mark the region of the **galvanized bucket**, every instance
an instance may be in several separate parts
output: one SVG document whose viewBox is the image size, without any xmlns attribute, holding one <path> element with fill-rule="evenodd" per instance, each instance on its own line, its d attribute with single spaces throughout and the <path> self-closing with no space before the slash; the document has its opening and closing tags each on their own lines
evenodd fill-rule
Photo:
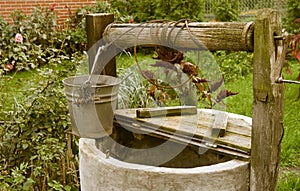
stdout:
<svg viewBox="0 0 300 191">
<path fill-rule="evenodd" d="M 68 103 L 72 125 L 72 129 L 73 133 L 81 137 L 86 138 L 99 138 L 110 135 L 112 132 L 114 112 L 116 108 L 118 93 L 119 85 L 122 81 L 119 79 L 111 76 L 101 75 L 93 75 L 89 76 L 81 76 L 71 77 L 63 80 L 64 85 L 65 89 L 65 93 Z"/>
</svg>

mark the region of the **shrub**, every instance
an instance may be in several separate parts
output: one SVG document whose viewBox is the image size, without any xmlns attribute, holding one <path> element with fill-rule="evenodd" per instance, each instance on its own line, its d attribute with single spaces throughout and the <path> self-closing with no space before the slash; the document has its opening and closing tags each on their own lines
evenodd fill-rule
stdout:
<svg viewBox="0 0 300 191">
<path fill-rule="evenodd" d="M 288 41 L 289 45 L 288 50 L 287 49 L 286 54 L 292 56 L 293 59 L 290 59 L 290 57 L 287 58 L 290 60 L 294 60 L 294 59 L 298 61 L 298 64 L 300 61 L 300 25 L 299 28 L 294 30 L 295 32 L 296 33 L 288 37 L 289 43 Z M 288 63 L 286 65 L 286 70 L 289 75 L 292 75 L 292 71 Z M 294 20 L 294 23 L 299 25 L 300 23 L 300 18 L 298 18 Z M 299 73 L 296 79 L 298 81 L 300 81 L 300 73 Z M 299 87 L 298 100 L 300 97 L 300 89 Z"/>
<path fill-rule="evenodd" d="M 285 18 L 284 19 L 285 28 L 291 33 L 297 33 L 299 30 L 300 23 L 298 23 L 298 24 L 294 22 L 297 18 L 300 18 L 300 4 L 299 0 L 288 0 L 287 3 L 288 8 L 287 9 L 287 14 Z"/>
<path fill-rule="evenodd" d="M 220 0 L 218 1 L 214 1 L 213 4 L 213 12 L 215 15 L 215 19 L 218 21 L 224 21 L 222 22 L 229 21 L 237 21 L 238 19 L 239 14 L 238 5 L 238 1 L 234 0 Z"/>
<path fill-rule="evenodd" d="M 6 73 L 16 70 L 29 70 L 42 65 L 51 65 L 55 70 L 45 68 L 38 71 L 39 75 L 39 83 L 24 92 L 23 96 L 25 100 L 19 100 L 15 99 L 14 104 L 12 109 L 4 108 L 0 107 L 0 138 L 0 190 L 79 190 L 78 169 L 78 155 L 77 139 L 70 134 L 70 124 L 69 113 L 63 91 L 61 80 L 75 73 L 75 66 L 85 48 L 85 34 L 83 22 L 72 24 L 73 20 L 69 19 L 65 28 L 59 28 L 56 24 L 56 16 L 51 9 L 42 9 L 37 7 L 29 17 L 19 11 L 12 13 L 14 24 L 9 24 L 4 20 L 0 18 L 0 34 L 2 39 L 0 42 L 0 74 Z M 4 78 L 0 81 L 0 86 L 5 86 L 10 84 Z M 55 67 L 60 64 L 64 67 Z"/>
<path fill-rule="evenodd" d="M 0 74 L 3 73 L 15 70 L 29 70 L 45 64 L 60 63 L 60 60 L 66 58 L 70 59 L 73 53 L 85 50 L 86 36 L 83 25 L 78 26 L 78 27 L 69 22 L 65 29 L 59 30 L 59 29 L 56 23 L 56 17 L 53 11 L 47 8 L 43 9 L 37 7 L 29 17 L 19 11 L 12 13 L 13 24 L 9 25 L 6 21 L 0 18 L 0 33 L 2 40 L 0 43 Z M 23 41 L 17 41 L 16 36 L 22 37 Z"/>
<path fill-rule="evenodd" d="M 245 77 L 253 71 L 253 64 L 252 58 L 253 60 L 253 54 L 245 52 L 236 52 L 216 51 L 215 56 L 216 60 L 219 65 L 221 70 L 224 74 L 226 82 L 227 81 L 233 81 L 239 78 L 243 78 Z"/>
<path fill-rule="evenodd" d="M 39 70 L 39 84 L 29 90 L 24 94 L 25 100 L 19 102 L 15 99 L 14 109 L 7 111 L 3 111 L 4 115 L 1 115 L 0 144 L 0 190 L 65 190 L 78 189 L 79 185 L 78 174 L 78 162 L 75 156 L 78 152 L 77 141 L 71 134 L 69 134 L 71 126 L 70 120 L 68 114 L 67 104 L 64 95 L 61 80 L 74 72 L 76 60 L 73 62 L 64 63 L 65 67 L 59 70 L 45 69 Z"/>
<path fill-rule="evenodd" d="M 204 1 L 202 0 L 185 0 L 181 1 L 177 0 L 170 0 L 162 1 L 156 0 L 152 1 L 146 0 L 137 1 L 133 0 L 129 0 L 125 1 L 121 0 L 110 0 L 112 11 L 121 15 L 129 17 L 132 16 L 136 22 L 145 22 L 150 20 L 163 19 L 171 20 L 190 19 L 201 21 L 202 19 L 203 21 Z"/>
</svg>

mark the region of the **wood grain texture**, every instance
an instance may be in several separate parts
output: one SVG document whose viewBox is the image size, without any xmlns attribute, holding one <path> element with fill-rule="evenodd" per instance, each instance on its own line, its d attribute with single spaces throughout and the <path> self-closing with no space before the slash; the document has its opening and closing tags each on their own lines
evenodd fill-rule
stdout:
<svg viewBox="0 0 300 191">
<path fill-rule="evenodd" d="M 277 63 L 277 46 L 281 44 L 274 41 L 274 35 L 281 35 L 281 19 L 279 14 L 277 11 L 266 9 L 259 14 L 255 22 L 254 55 L 253 87 L 254 97 L 252 117 L 252 138 L 251 143 L 252 147 L 251 152 L 251 181 L 250 185 L 252 191 L 264 190 L 265 191 L 272 191 L 276 190 L 276 186 L 278 175 L 278 171 L 280 156 L 281 143 L 283 132 L 283 107 L 284 89 L 282 84 L 275 83 L 280 73 L 282 63 Z"/>
<path fill-rule="evenodd" d="M 104 44 L 103 37 L 103 33 L 105 29 L 110 23 L 114 22 L 114 15 L 112 14 L 105 13 L 101 13 L 99 14 L 87 14 L 86 17 L 86 21 L 87 43 L 87 47 L 89 58 L 89 69 L 90 73 L 95 74 L 102 74 L 107 75 L 116 76 L 116 61 L 114 56 L 115 48 L 111 46 L 108 49 L 109 54 L 106 54 L 106 56 L 101 56 L 101 59 L 97 59 L 95 62 L 97 52 L 99 47 L 100 46 Z M 92 71 L 93 66 L 95 63 L 95 69 Z"/>
<path fill-rule="evenodd" d="M 188 28 L 181 24 L 177 25 L 156 23 L 144 24 L 110 24 L 105 31 L 104 35 L 107 42 L 114 42 L 116 46 L 120 47 L 122 49 L 133 47 L 135 45 L 151 46 L 158 45 L 163 45 L 179 49 L 193 49 L 212 50 L 210 51 L 219 50 L 248 51 L 253 52 L 253 35 L 254 23 L 252 22 L 247 23 L 239 22 L 217 22 L 213 23 L 209 22 L 197 22 L 193 23 L 189 23 Z"/>
<path fill-rule="evenodd" d="M 166 107 L 150 108 L 138 108 L 136 111 L 136 117 L 141 118 L 149 118 L 161 116 L 173 116 L 190 115 L 197 114 L 197 108 L 194 106 L 174 106 L 170 107 Z"/>
<path fill-rule="evenodd" d="M 217 114 L 212 128 L 212 136 L 220 137 L 224 137 L 224 136 L 226 132 L 227 125 L 228 119 L 228 113 L 222 112 L 221 112 Z"/>
<path fill-rule="evenodd" d="M 164 134 L 164 136 L 171 137 L 177 136 L 181 139 L 189 141 L 191 140 L 201 144 L 203 142 L 212 144 L 208 146 L 218 145 L 222 148 L 231 148 L 234 150 L 238 150 L 244 153 L 250 153 L 251 147 L 251 118 L 234 114 L 228 114 L 228 124 L 226 130 L 226 135 L 222 137 L 217 137 L 210 135 L 217 115 L 220 111 L 205 109 L 198 109 L 197 115 L 172 116 L 168 117 L 142 118 L 136 118 L 136 113 L 135 109 L 123 109 L 121 110 L 116 110 L 115 114 L 115 118 L 119 125 L 131 129 L 135 132 L 140 133 L 145 132 L 159 135 Z"/>
</svg>

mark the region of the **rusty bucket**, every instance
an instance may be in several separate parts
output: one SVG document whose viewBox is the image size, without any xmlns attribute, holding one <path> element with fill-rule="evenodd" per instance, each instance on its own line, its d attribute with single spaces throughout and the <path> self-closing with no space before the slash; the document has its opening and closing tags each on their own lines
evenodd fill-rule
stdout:
<svg viewBox="0 0 300 191">
<path fill-rule="evenodd" d="M 122 81 L 119 79 L 111 76 L 103 75 L 94 75 L 88 76 L 77 76 L 68 78 L 63 80 L 63 82 L 65 89 L 65 93 L 70 113 L 72 128 L 73 133 L 83 138 L 99 138 L 110 135 L 112 132 L 114 112 L 116 108 L 118 93 L 119 85 Z"/>
</svg>

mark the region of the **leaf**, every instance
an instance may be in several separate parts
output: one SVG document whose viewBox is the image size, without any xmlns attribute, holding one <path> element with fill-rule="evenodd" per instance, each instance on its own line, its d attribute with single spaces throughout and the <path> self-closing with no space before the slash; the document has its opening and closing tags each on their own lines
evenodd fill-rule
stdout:
<svg viewBox="0 0 300 191">
<path fill-rule="evenodd" d="M 168 62 L 164 61 L 157 61 L 156 63 L 151 65 L 151 66 L 156 67 L 163 67 L 169 69 L 176 70 L 176 67 L 172 64 Z"/>
<path fill-rule="evenodd" d="M 184 56 L 183 53 L 176 50 L 168 47 L 160 46 L 160 47 L 156 49 L 157 57 L 153 57 L 153 59 L 160 59 L 160 60 L 168 62 L 173 64 L 178 63 L 180 63 L 183 59 Z"/>
<path fill-rule="evenodd" d="M 300 18 L 298 18 L 294 20 L 293 23 L 293 24 L 297 22 L 300 22 Z"/>
<path fill-rule="evenodd" d="M 183 68 L 182 71 L 190 76 L 197 76 L 198 74 L 198 70 L 196 66 L 189 62 L 186 62 L 182 63 Z"/>
<path fill-rule="evenodd" d="M 31 178 L 27 179 L 28 180 L 24 183 L 23 187 L 23 190 L 31 190 L 32 186 L 35 182 L 32 178 Z"/>
<path fill-rule="evenodd" d="M 295 57 L 299 62 L 300 60 L 300 51 L 297 51 L 295 55 Z"/>
<path fill-rule="evenodd" d="M 150 88 L 149 93 L 151 97 L 155 99 L 155 92 L 157 88 L 155 85 L 152 85 Z"/>
<path fill-rule="evenodd" d="M 192 82 L 197 84 L 200 83 L 205 83 L 209 82 L 207 79 L 203 78 L 201 78 L 197 76 L 198 77 L 193 77 L 192 80 Z"/>
<path fill-rule="evenodd" d="M 210 86 L 209 91 L 210 93 L 215 91 L 223 84 L 224 80 L 224 76 L 223 74 L 221 79 Z"/>
<path fill-rule="evenodd" d="M 29 145 L 27 143 L 23 143 L 22 146 L 22 147 L 24 150 L 28 148 Z"/>
<path fill-rule="evenodd" d="M 31 157 L 30 156 L 30 160 L 33 160 L 37 158 L 39 156 L 35 155 Z"/>
<path fill-rule="evenodd" d="M 154 73 L 148 70 L 142 70 L 141 72 L 144 78 L 148 80 L 154 80 Z"/>
<path fill-rule="evenodd" d="M 63 188 L 67 191 L 71 191 L 72 187 L 68 185 Z"/>
<path fill-rule="evenodd" d="M 228 90 L 222 90 L 222 92 L 221 90 L 217 96 L 217 100 L 216 98 L 217 103 L 221 101 L 227 97 L 239 94 L 239 92 L 232 92 Z"/>
</svg>

